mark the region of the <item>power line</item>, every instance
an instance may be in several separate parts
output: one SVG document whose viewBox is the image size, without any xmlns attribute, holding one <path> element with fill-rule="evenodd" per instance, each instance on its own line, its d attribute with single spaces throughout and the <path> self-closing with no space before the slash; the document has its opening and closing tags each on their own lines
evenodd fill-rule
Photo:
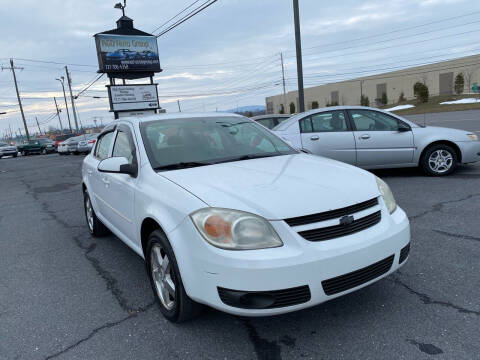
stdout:
<svg viewBox="0 0 480 360">
<path fill-rule="evenodd" d="M 335 42 L 317 45 L 312 47 L 305 48 L 304 50 L 307 50 L 322 47 L 347 43 L 353 42 L 370 39 L 372 38 L 381 37 L 386 35 L 403 31 L 407 31 L 418 28 L 427 26 L 438 23 L 441 23 L 452 20 L 469 16 L 475 15 L 480 13 L 480 11 L 476 11 L 474 12 L 468 13 L 461 15 L 456 16 L 442 19 L 426 23 L 393 30 L 379 34 L 372 35 L 348 40 L 340 42 Z"/>
<path fill-rule="evenodd" d="M 170 26 L 166 29 L 162 31 L 158 34 L 156 36 L 157 38 L 167 33 L 180 25 L 186 21 L 199 13 L 218 1 L 218 0 L 209 0 L 204 3 L 188 14 Z"/>
<path fill-rule="evenodd" d="M 178 13 L 156 28 L 152 31 L 151 32 L 152 34 L 158 30 L 163 27 L 167 24 L 172 20 L 176 18 L 191 7 L 200 1 L 201 0 L 196 0 Z"/>
<path fill-rule="evenodd" d="M 94 80 L 78 93 L 77 94 L 76 96 L 75 94 L 75 98 L 78 98 L 81 94 L 87 90 L 102 77 L 103 77 L 104 73 L 101 74 Z"/>
</svg>

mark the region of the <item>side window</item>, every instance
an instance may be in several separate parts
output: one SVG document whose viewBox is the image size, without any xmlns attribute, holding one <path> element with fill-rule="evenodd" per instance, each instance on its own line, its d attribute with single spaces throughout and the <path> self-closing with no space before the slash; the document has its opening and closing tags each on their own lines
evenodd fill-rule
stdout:
<svg viewBox="0 0 480 360">
<path fill-rule="evenodd" d="M 95 155 L 98 159 L 102 160 L 107 158 L 109 155 L 109 151 L 110 147 L 113 137 L 114 132 L 109 132 L 100 138 L 97 142 L 97 146 L 95 151 Z"/>
<path fill-rule="evenodd" d="M 300 132 L 303 133 L 308 133 L 313 132 L 312 128 L 312 124 L 310 116 L 300 120 Z"/>
<path fill-rule="evenodd" d="M 123 131 L 118 131 L 113 150 L 113 154 L 111 155 L 114 157 L 124 157 L 128 159 L 129 163 L 132 163 L 134 151 L 134 149 L 129 139 L 128 134 Z"/>
<path fill-rule="evenodd" d="M 339 132 L 348 131 L 345 115 L 343 111 L 332 111 L 328 112 L 324 112 L 312 115 L 311 117 L 312 125 L 313 132 Z"/>
<path fill-rule="evenodd" d="M 365 110 L 349 110 L 357 131 L 398 131 L 399 127 L 399 121 L 395 118 L 377 111 Z"/>
<path fill-rule="evenodd" d="M 257 120 L 258 123 L 270 129 L 274 127 L 275 126 L 274 122 L 272 118 L 267 118 L 265 119 L 261 119 Z"/>
<path fill-rule="evenodd" d="M 279 124 L 289 119 L 288 117 L 280 117 L 275 120 L 277 120 L 277 124 Z"/>
</svg>

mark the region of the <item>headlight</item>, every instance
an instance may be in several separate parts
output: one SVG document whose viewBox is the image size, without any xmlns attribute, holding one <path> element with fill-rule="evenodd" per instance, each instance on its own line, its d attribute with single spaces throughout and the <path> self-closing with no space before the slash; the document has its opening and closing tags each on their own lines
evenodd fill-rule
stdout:
<svg viewBox="0 0 480 360">
<path fill-rule="evenodd" d="M 392 193 L 388 185 L 381 179 L 377 177 L 376 176 L 376 181 L 380 192 L 383 198 L 388 210 L 389 210 L 390 214 L 394 212 L 396 210 L 397 206 L 396 202 Z"/>
<path fill-rule="evenodd" d="M 190 216 L 197 229 L 205 240 L 212 245 L 223 249 L 236 250 L 246 250 L 279 247 L 284 245 L 268 221 L 261 217 L 250 213 L 235 210 L 216 208 L 205 208 L 192 213 Z"/>
<path fill-rule="evenodd" d="M 478 136 L 476 134 L 470 133 L 468 134 L 466 134 L 471 140 L 476 141 L 478 140 Z"/>
</svg>

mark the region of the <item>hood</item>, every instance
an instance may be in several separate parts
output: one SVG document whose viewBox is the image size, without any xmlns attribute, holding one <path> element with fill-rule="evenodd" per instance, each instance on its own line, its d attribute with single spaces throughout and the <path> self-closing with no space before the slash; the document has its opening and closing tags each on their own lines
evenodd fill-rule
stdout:
<svg viewBox="0 0 480 360">
<path fill-rule="evenodd" d="M 276 220 L 316 213 L 344 207 L 371 199 L 380 194 L 373 174 L 352 166 L 326 158 L 304 154 L 289 155 L 240 161 L 158 173 L 195 195 L 210 206 L 241 210 L 257 214 L 271 220 Z"/>
<path fill-rule="evenodd" d="M 413 134 L 424 135 L 430 135 L 438 137 L 442 137 L 448 140 L 455 141 L 469 141 L 471 140 L 466 134 L 475 132 L 470 131 L 451 128 L 431 126 L 426 126 L 424 127 L 412 128 Z"/>
</svg>

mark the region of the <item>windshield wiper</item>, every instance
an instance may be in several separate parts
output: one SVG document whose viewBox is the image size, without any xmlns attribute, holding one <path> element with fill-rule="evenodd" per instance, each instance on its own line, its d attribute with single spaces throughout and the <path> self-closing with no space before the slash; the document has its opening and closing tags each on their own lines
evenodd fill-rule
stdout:
<svg viewBox="0 0 480 360">
<path fill-rule="evenodd" d="M 210 165 L 212 165 L 212 163 L 206 162 L 179 162 L 181 163 L 177 163 L 160 166 L 154 168 L 154 170 L 169 170 L 182 169 L 196 167 Z"/>
<path fill-rule="evenodd" d="M 222 163 L 238 161 L 254 159 L 270 157 L 278 156 L 284 154 L 279 153 L 275 153 L 273 154 L 251 154 L 234 157 L 218 161 L 214 162 L 217 163 Z"/>
</svg>

